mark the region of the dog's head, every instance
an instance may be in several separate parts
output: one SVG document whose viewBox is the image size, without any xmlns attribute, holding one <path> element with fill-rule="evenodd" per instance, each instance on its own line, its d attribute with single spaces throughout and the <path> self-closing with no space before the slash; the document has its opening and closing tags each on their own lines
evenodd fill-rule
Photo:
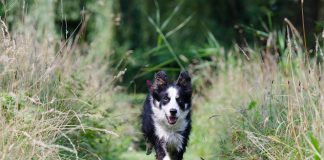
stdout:
<svg viewBox="0 0 324 160">
<path fill-rule="evenodd" d="M 157 112 L 155 116 L 161 121 L 167 122 L 167 124 L 172 125 L 176 124 L 180 120 L 185 119 L 189 112 L 191 108 L 191 100 L 192 92 L 191 79 L 187 71 L 182 71 L 179 76 L 177 80 L 173 83 L 168 82 L 166 73 L 164 71 L 160 71 L 155 74 L 154 82 L 152 87 L 152 91 L 153 103 L 155 108 L 154 111 Z"/>
</svg>

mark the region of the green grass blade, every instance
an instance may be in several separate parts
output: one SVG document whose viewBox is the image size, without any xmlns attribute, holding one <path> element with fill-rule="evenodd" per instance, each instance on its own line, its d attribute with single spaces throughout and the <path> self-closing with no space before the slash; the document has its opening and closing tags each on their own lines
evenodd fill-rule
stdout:
<svg viewBox="0 0 324 160">
<path fill-rule="evenodd" d="M 148 19 L 150 23 L 154 26 L 159 35 L 163 40 L 170 52 L 181 69 L 184 70 L 184 67 L 178 58 L 174 50 L 164 35 L 161 30 L 156 24 L 150 16 Z"/>
</svg>

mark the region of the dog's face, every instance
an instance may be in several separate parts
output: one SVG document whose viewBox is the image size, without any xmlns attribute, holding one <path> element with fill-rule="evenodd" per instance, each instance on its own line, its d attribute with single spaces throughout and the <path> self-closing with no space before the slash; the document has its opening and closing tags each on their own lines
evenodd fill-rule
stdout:
<svg viewBox="0 0 324 160">
<path fill-rule="evenodd" d="M 190 110 L 191 102 L 192 90 L 191 83 L 191 79 L 189 75 L 186 71 L 181 72 L 177 81 L 173 83 L 169 84 L 167 80 L 167 76 L 165 72 L 161 71 L 156 73 L 152 92 L 155 115 L 157 119 L 166 123 L 170 125 L 174 125 L 179 121 L 185 119 L 188 114 Z"/>
</svg>

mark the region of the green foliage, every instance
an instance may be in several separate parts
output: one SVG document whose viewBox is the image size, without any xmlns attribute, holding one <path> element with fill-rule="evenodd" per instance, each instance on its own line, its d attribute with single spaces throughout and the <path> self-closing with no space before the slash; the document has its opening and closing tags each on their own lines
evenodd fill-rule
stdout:
<svg viewBox="0 0 324 160">
<path fill-rule="evenodd" d="M 249 105 L 248 106 L 248 110 L 251 110 L 257 106 L 257 105 L 256 101 L 251 101 Z"/>
<path fill-rule="evenodd" d="M 308 136 L 309 140 L 310 139 L 312 147 L 315 153 L 314 154 L 314 158 L 315 160 L 319 160 L 321 159 L 320 156 L 321 151 L 320 148 L 318 140 L 314 137 L 312 133 L 309 133 Z"/>
<path fill-rule="evenodd" d="M 148 79 L 158 70 L 164 69 L 170 73 L 173 78 L 181 69 L 186 69 L 195 64 L 204 62 L 213 56 L 220 58 L 229 57 L 226 54 L 218 55 L 225 48 L 230 48 L 232 41 L 236 40 L 239 44 L 253 41 L 257 40 L 262 43 L 271 36 L 269 33 L 281 27 L 283 22 L 283 17 L 287 17 L 293 21 L 296 21 L 294 16 L 298 4 L 292 1 L 260 1 L 256 0 L 240 1 L 235 0 L 207 1 L 157 1 L 140 1 L 141 5 L 133 5 L 134 2 L 120 0 L 117 6 L 120 13 L 120 24 L 115 27 L 116 32 L 114 46 L 115 53 L 112 58 L 113 66 L 117 66 L 119 69 L 128 68 L 128 71 L 125 76 L 122 84 L 128 86 L 130 91 L 146 91 L 146 87 L 135 85 Z M 215 48 L 213 54 L 200 51 L 210 48 Z M 284 41 L 274 41 L 279 43 L 280 54 L 284 46 Z M 284 34 L 279 33 L 284 40 Z M 216 10 L 214 6 L 219 6 Z"/>
<path fill-rule="evenodd" d="M 8 121 L 12 120 L 15 116 L 16 112 L 16 110 L 20 110 L 23 106 L 24 108 L 24 101 L 18 101 L 14 96 L 10 95 L 9 94 L 4 92 L 5 93 L 0 93 L 0 101 L 1 109 L 3 113 L 3 115 L 7 121 Z"/>
</svg>

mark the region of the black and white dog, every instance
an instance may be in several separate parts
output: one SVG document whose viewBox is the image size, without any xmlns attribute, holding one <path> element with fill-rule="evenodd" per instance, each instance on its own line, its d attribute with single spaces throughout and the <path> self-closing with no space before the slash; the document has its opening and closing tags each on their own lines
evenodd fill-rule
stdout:
<svg viewBox="0 0 324 160">
<path fill-rule="evenodd" d="M 156 160 L 182 160 L 188 142 L 191 129 L 191 104 L 192 92 L 191 79 L 187 71 L 181 72 L 178 79 L 173 83 L 168 82 L 166 73 L 163 71 L 159 71 L 155 76 L 153 85 L 150 88 L 150 92 L 145 102 L 142 117 L 142 131 L 146 140 L 147 154 L 151 153 L 153 146 L 156 153 Z"/>
</svg>

